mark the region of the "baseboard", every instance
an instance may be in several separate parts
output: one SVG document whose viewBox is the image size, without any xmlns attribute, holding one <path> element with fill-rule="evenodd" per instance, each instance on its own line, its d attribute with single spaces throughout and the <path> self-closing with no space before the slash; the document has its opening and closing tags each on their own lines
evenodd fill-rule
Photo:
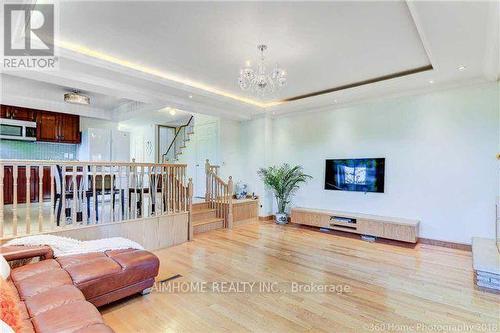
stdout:
<svg viewBox="0 0 500 333">
<path fill-rule="evenodd" d="M 274 215 L 269 215 L 265 216 L 259 216 L 259 221 L 269 221 L 274 219 Z"/>
<path fill-rule="evenodd" d="M 454 249 L 462 250 L 471 252 L 473 250 L 472 249 L 471 245 L 467 244 L 457 243 L 445 241 L 431 239 L 425 238 L 419 238 L 418 241 L 419 243 L 449 248 Z"/>
</svg>

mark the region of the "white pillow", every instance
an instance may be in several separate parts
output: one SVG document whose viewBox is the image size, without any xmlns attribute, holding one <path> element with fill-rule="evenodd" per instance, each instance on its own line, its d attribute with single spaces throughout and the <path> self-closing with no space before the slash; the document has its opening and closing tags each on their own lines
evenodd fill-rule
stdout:
<svg viewBox="0 0 500 333">
<path fill-rule="evenodd" d="M 1 277 L 4 281 L 5 280 L 10 276 L 10 272 L 11 270 L 10 266 L 6 260 L 3 256 L 4 255 L 0 255 L 0 279 Z"/>
<path fill-rule="evenodd" d="M 8 325 L 4 322 L 5 321 L 0 320 L 0 333 L 15 333 L 15 331 Z M 3 259 L 3 256 L 2 257 Z"/>
</svg>

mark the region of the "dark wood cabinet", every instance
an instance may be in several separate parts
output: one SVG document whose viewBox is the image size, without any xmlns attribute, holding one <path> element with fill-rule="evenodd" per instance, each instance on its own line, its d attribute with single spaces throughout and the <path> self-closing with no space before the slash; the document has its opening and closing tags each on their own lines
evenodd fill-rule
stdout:
<svg viewBox="0 0 500 333">
<path fill-rule="evenodd" d="M 59 138 L 58 132 L 59 132 L 58 120 L 58 116 L 56 113 L 46 112 L 40 112 L 37 117 L 37 141 L 53 142 L 57 142 Z"/>
<path fill-rule="evenodd" d="M 36 110 L 21 107 L 4 105 L 0 105 L 0 117 L 2 118 L 6 118 L 18 120 L 29 121 L 35 121 L 36 119 Z"/>
<path fill-rule="evenodd" d="M 60 131 L 59 136 L 59 142 L 70 143 L 79 143 L 81 142 L 79 126 L 79 116 L 63 114 L 60 114 L 59 121 L 59 127 Z"/>
<path fill-rule="evenodd" d="M 80 143 L 79 117 L 80 116 L 43 111 L 37 115 L 37 140 L 40 141 L 52 142 L 71 143 Z"/>
<path fill-rule="evenodd" d="M 51 142 L 70 143 L 77 144 L 81 142 L 79 120 L 79 116 L 77 115 L 66 114 L 53 112 L 6 105 L 0 105 L 0 118 L 4 118 L 29 121 L 36 121 L 37 125 L 37 141 L 44 142 Z"/>
<path fill-rule="evenodd" d="M 6 166 L 4 169 L 4 204 L 12 204 L 14 197 L 14 183 L 13 166 Z M 18 167 L 17 190 L 17 203 L 21 204 L 26 202 L 27 197 L 26 184 L 27 180 L 26 167 L 24 166 Z M 30 202 L 38 202 L 39 198 L 39 167 L 31 167 L 29 171 L 30 173 Z M 43 201 L 50 200 L 50 167 L 43 167 L 42 191 Z"/>
</svg>

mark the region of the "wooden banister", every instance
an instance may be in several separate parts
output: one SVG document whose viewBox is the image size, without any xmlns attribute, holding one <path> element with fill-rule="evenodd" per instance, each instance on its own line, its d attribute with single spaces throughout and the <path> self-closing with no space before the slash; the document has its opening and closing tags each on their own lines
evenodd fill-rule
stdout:
<svg viewBox="0 0 500 333">
<path fill-rule="evenodd" d="M 86 227 L 90 225 L 118 222 L 171 214 L 190 213 L 192 204 L 192 181 L 186 181 L 186 164 L 158 163 L 67 161 L 21 160 L 0 160 L 0 240 L 20 236 L 31 235 L 58 230 L 63 228 L 74 229 Z"/>
<path fill-rule="evenodd" d="M 219 166 L 211 165 L 207 158 L 205 165 L 206 179 L 206 188 L 205 201 L 208 202 L 209 207 L 216 210 L 216 217 L 224 219 L 224 224 L 225 228 L 232 228 L 233 224 L 233 204 L 232 200 L 233 194 L 233 181 L 231 175 L 226 183 L 218 174 Z"/>
</svg>

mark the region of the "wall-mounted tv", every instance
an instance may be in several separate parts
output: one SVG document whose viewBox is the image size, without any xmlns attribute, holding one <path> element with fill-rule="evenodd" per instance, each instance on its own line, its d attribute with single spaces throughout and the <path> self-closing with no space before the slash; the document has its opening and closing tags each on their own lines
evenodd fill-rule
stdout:
<svg viewBox="0 0 500 333">
<path fill-rule="evenodd" d="M 325 190 L 353 191 L 366 192 L 375 192 L 384 193 L 385 158 L 364 158 L 362 159 L 326 159 L 325 182 Z"/>
</svg>

